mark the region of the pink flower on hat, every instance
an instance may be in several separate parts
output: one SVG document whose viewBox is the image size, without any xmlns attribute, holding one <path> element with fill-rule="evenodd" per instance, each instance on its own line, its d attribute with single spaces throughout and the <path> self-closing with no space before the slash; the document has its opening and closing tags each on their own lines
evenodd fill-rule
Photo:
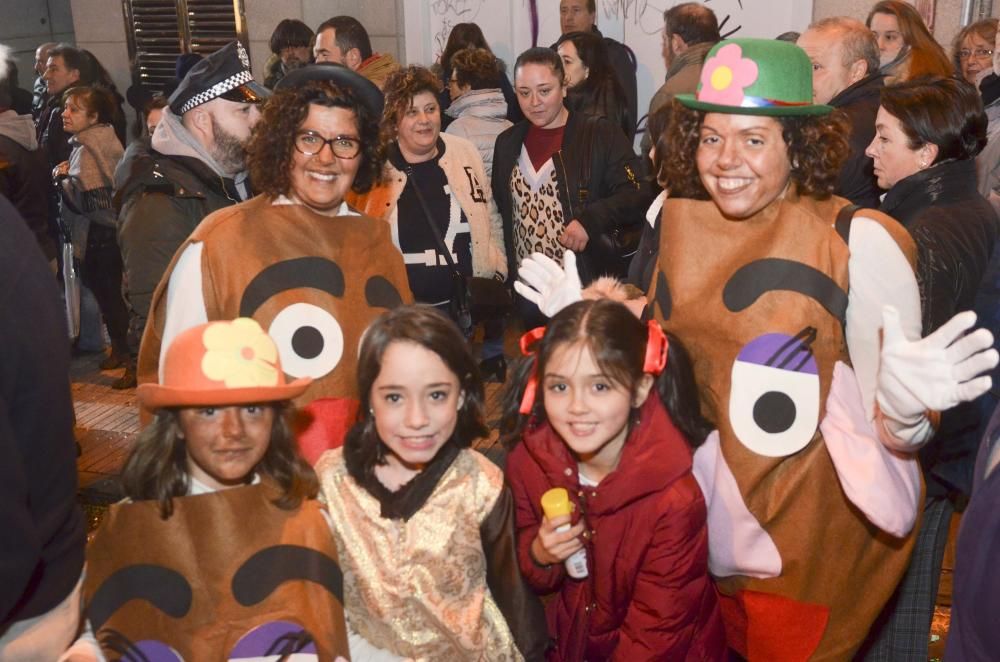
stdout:
<svg viewBox="0 0 1000 662">
<path fill-rule="evenodd" d="M 737 44 L 728 44 L 718 50 L 714 56 L 705 62 L 702 70 L 697 98 L 698 101 L 733 106 L 740 106 L 745 96 L 744 89 L 752 84 L 758 79 L 758 66 L 753 60 L 742 57 L 741 47 Z"/>
<path fill-rule="evenodd" d="M 202 372 L 211 380 L 222 382 L 229 388 L 269 387 L 279 385 L 279 374 L 276 366 L 277 350 L 272 340 L 253 319 L 240 318 L 227 323 L 214 323 L 205 328 L 203 343 L 206 350 L 201 362 Z"/>
</svg>

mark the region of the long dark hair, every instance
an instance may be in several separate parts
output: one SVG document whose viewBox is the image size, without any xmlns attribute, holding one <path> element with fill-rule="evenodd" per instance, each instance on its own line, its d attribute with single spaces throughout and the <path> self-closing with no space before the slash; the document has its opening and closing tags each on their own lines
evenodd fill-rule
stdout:
<svg viewBox="0 0 1000 662">
<path fill-rule="evenodd" d="M 466 48 L 479 48 L 484 49 L 494 55 L 480 27 L 474 23 L 458 23 L 452 28 L 439 61 L 443 72 L 450 74 L 452 69 L 451 62 L 453 56 L 458 52 Z M 498 60 L 498 66 L 503 72 L 503 62 Z"/>
<path fill-rule="evenodd" d="M 605 117 L 614 124 L 621 126 L 626 136 L 631 139 L 634 133 L 635 123 L 628 108 L 623 88 L 610 64 L 608 49 L 603 38 L 592 32 L 573 32 L 561 36 L 554 46 L 556 49 L 565 42 L 571 42 L 575 46 L 579 58 L 588 71 L 587 79 L 569 89 L 565 104 L 571 111 Z"/>
<path fill-rule="evenodd" d="M 344 457 L 348 472 L 360 485 L 367 485 L 376 480 L 374 473 L 376 466 L 385 463 L 385 447 L 377 433 L 371 407 L 371 389 L 380 372 L 385 351 L 393 342 L 408 342 L 416 344 L 438 355 L 444 363 L 457 377 L 464 396 L 454 433 L 447 443 L 462 448 L 469 447 L 475 439 L 487 436 L 489 431 L 484 422 L 484 390 L 477 365 L 463 336 L 452 321 L 432 307 L 424 305 L 408 305 L 388 311 L 375 320 L 365 333 L 360 352 L 357 371 L 357 384 L 360 397 L 359 417 L 346 436 L 344 447 Z"/>
<path fill-rule="evenodd" d="M 181 436 L 179 409 L 170 408 L 158 410 L 152 423 L 141 432 L 123 467 L 121 479 L 125 494 L 132 500 L 158 500 L 161 516 L 165 519 L 172 515 L 172 498 L 188 495 L 190 486 L 190 477 L 187 470 L 185 441 Z M 319 488 L 318 480 L 312 468 L 298 453 L 295 439 L 288 421 L 289 415 L 287 403 L 273 403 L 275 414 L 268 448 L 254 470 L 274 480 L 283 492 L 273 503 L 280 508 L 293 511 L 305 499 L 315 498 Z"/>
<path fill-rule="evenodd" d="M 509 448 L 517 444 L 527 427 L 545 423 L 544 391 L 540 384 L 548 363 L 557 349 L 568 343 L 582 343 L 590 352 L 602 372 L 612 381 L 621 386 L 634 396 L 642 379 L 648 327 L 637 319 L 623 304 L 609 299 L 582 300 L 564 309 L 549 321 L 542 339 L 535 343 L 534 356 L 524 358 L 516 365 L 513 378 L 509 380 L 502 397 L 501 441 Z M 656 380 L 656 391 L 675 424 L 692 446 L 700 445 L 713 427 L 701 414 L 691 361 L 684 347 L 676 337 L 668 334 L 669 350 L 666 368 Z M 532 412 L 526 416 L 519 409 L 526 386 L 532 374 L 539 381 Z"/>
</svg>

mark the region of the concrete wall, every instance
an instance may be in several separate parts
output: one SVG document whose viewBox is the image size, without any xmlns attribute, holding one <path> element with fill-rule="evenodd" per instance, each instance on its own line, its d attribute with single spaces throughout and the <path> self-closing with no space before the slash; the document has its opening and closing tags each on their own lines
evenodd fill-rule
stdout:
<svg viewBox="0 0 1000 662">
<path fill-rule="evenodd" d="M 70 0 L 49 0 L 45 2 L 38 0 L 2 0 L 2 10 L 0 10 L 0 43 L 11 47 L 19 73 L 19 83 L 22 88 L 30 90 L 36 74 L 33 72 L 34 52 L 39 44 L 47 42 L 72 42 L 74 38 Z"/>
<path fill-rule="evenodd" d="M 128 49 L 125 34 L 125 24 L 121 0 L 71 0 L 75 45 L 91 51 L 109 72 L 119 91 L 123 96 L 131 83 Z M 132 120 L 132 113 L 126 107 L 126 115 Z"/>
</svg>

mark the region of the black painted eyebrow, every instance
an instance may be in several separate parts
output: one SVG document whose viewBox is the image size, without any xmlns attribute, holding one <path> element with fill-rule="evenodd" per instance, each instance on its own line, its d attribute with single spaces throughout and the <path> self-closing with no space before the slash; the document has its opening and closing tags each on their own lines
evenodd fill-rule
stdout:
<svg viewBox="0 0 1000 662">
<path fill-rule="evenodd" d="M 182 618 L 189 611 L 192 601 L 192 589 L 186 578 L 178 572 L 159 565 L 147 564 L 138 564 L 125 567 L 113 573 L 99 587 L 87 607 L 87 614 L 95 632 L 122 606 L 128 602 L 136 599 L 145 600 L 162 612 L 174 618 Z"/>
<path fill-rule="evenodd" d="M 247 607 L 259 604 L 275 591 L 285 581 L 310 581 L 325 587 L 338 601 L 343 602 L 343 577 L 341 569 L 335 560 L 317 550 L 294 545 L 276 545 L 259 551 L 249 558 L 235 573 L 232 580 L 232 593 L 237 602 Z"/>
<path fill-rule="evenodd" d="M 302 257 L 279 262 L 264 269 L 252 279 L 244 291 L 240 304 L 240 317 L 250 317 L 267 300 L 274 295 L 288 290 L 305 287 L 317 289 L 338 297 L 343 297 L 345 286 L 343 272 L 336 263 L 326 258 L 318 257 Z"/>
<path fill-rule="evenodd" d="M 769 291 L 782 290 L 797 292 L 813 299 L 843 324 L 845 320 L 848 301 L 847 293 L 836 284 L 829 276 L 810 266 L 800 262 L 778 258 L 764 258 L 745 265 L 736 271 L 727 282 L 723 291 L 723 302 L 731 312 L 740 312 L 753 304 L 761 296 Z"/>
<path fill-rule="evenodd" d="M 403 304 L 402 299 L 396 287 L 387 279 L 384 276 L 376 275 L 369 278 L 365 285 L 365 298 L 369 306 L 374 308 L 379 307 L 389 309 L 393 309 Z"/>
</svg>

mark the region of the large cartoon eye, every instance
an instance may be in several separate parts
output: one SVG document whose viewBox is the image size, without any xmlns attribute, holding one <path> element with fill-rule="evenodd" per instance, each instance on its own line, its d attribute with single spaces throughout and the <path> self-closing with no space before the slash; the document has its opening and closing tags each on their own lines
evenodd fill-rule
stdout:
<svg viewBox="0 0 1000 662">
<path fill-rule="evenodd" d="M 731 377 L 729 415 L 734 432 L 741 443 L 755 453 L 769 457 L 780 457 L 794 454 L 806 446 L 814 436 L 818 422 L 820 399 L 820 386 L 817 365 L 810 347 L 816 336 L 816 329 L 808 327 L 794 337 L 784 334 L 766 334 L 758 337 L 745 346 L 734 362 Z"/>
<path fill-rule="evenodd" d="M 319 660 L 313 636 L 300 625 L 287 621 L 273 621 L 256 627 L 241 638 L 231 652 L 228 659 L 232 662 L 240 660 L 268 661 L 289 660 L 302 661 Z"/>
<path fill-rule="evenodd" d="M 296 378 L 303 377 L 320 378 L 332 371 L 339 363 L 344 349 L 344 338 L 340 324 L 329 312 L 315 305 L 306 303 L 296 303 L 286 307 L 277 314 L 269 327 L 268 332 L 278 346 L 283 371 Z"/>
</svg>

